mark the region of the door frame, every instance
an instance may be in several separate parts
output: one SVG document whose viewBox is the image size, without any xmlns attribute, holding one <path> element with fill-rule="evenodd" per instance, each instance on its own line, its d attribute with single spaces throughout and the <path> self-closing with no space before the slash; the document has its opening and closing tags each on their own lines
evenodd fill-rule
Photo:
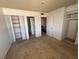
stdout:
<svg viewBox="0 0 79 59">
<path fill-rule="evenodd" d="M 35 38 L 35 33 L 36 35 L 35 30 L 35 17 L 33 16 L 27 16 L 27 27 L 28 25 L 28 18 L 33 18 L 34 20 L 34 36 Z M 28 28 L 28 34 L 30 38 L 29 31 L 29 26 Z"/>
<path fill-rule="evenodd" d="M 42 20 L 42 18 L 46 18 L 46 24 L 45 25 L 46 25 L 46 34 L 47 34 L 47 17 L 41 17 L 41 20 Z M 41 34 L 42 34 L 42 30 L 41 30 Z M 41 24 L 42 25 L 42 23 Z M 42 21 L 41 21 L 42 22 Z M 42 29 L 42 28 L 41 28 Z"/>
</svg>

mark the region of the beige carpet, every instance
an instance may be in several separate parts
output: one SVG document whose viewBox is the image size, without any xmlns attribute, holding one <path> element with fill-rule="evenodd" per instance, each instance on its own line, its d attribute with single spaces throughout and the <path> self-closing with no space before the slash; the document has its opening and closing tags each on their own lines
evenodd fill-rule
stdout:
<svg viewBox="0 0 79 59">
<path fill-rule="evenodd" d="M 8 53 L 6 59 L 77 59 L 77 52 L 78 52 L 76 48 L 75 47 L 75 46 L 69 44 L 63 41 L 59 41 L 54 38 L 48 37 L 49 36 L 44 36 L 40 38 L 33 38 L 29 40 L 22 41 L 14 43 Z"/>
</svg>

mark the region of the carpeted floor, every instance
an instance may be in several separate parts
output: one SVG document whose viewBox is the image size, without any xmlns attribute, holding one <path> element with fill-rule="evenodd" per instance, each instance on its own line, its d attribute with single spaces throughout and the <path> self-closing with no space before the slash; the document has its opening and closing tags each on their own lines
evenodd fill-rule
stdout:
<svg viewBox="0 0 79 59">
<path fill-rule="evenodd" d="M 53 38 L 46 36 L 42 36 L 44 37 L 37 38 L 33 38 L 29 40 L 21 41 L 14 43 L 13 44 L 8 53 L 6 59 L 77 59 L 77 52 L 78 52 L 74 45 L 71 45 L 63 41 L 59 41 L 54 38 Z"/>
</svg>

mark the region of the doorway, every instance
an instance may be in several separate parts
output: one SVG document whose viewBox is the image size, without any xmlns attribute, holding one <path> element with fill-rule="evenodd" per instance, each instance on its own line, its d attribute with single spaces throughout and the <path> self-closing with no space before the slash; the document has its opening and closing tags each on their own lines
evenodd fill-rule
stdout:
<svg viewBox="0 0 79 59">
<path fill-rule="evenodd" d="M 27 17 L 28 27 L 29 37 L 31 38 L 35 37 L 35 18 L 33 17 L 29 17 L 31 16 Z"/>
<path fill-rule="evenodd" d="M 47 22 L 45 21 L 47 21 L 47 17 L 41 17 L 41 31 L 42 35 L 46 35 L 46 29 L 47 25 L 46 27 Z"/>
</svg>

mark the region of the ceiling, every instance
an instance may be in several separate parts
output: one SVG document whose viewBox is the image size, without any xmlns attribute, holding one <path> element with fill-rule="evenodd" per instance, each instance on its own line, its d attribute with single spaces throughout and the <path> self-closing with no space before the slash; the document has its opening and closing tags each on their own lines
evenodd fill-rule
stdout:
<svg viewBox="0 0 79 59">
<path fill-rule="evenodd" d="M 26 10 L 35 11 L 48 12 L 60 7 L 64 6 L 68 6 L 72 4 L 74 4 L 78 2 L 77 0 L 0 0 L 0 7 L 4 7 L 17 9 L 21 9 Z"/>
</svg>

